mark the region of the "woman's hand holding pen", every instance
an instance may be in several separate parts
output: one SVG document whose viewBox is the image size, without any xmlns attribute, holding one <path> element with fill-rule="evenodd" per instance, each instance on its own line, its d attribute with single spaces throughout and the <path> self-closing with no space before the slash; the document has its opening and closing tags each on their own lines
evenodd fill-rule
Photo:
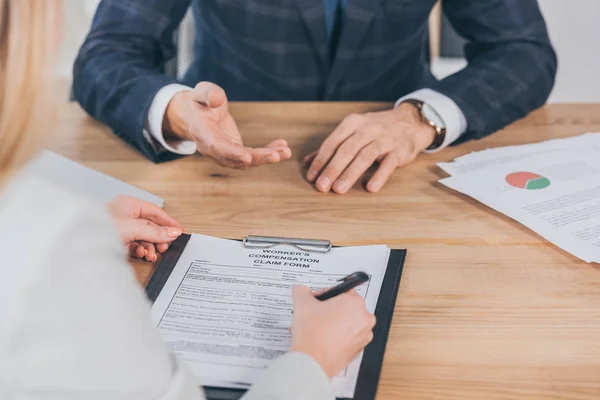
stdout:
<svg viewBox="0 0 600 400">
<path fill-rule="evenodd" d="M 315 294 L 308 288 L 304 286 L 295 286 L 293 293 L 294 312 L 291 330 L 292 340 L 290 351 L 304 353 L 314 358 L 331 379 L 352 362 L 373 338 L 373 331 L 376 321 L 375 316 L 368 311 L 362 297 L 354 290 L 348 292 L 326 301 L 320 301 L 315 298 Z"/>
<path fill-rule="evenodd" d="M 126 196 L 118 196 L 109 203 L 107 207 L 115 222 L 122 240 L 127 247 L 130 255 L 151 262 L 157 260 L 157 253 L 165 253 L 170 243 L 179 237 L 183 232 L 183 226 L 159 207 L 151 203 Z"/>
</svg>

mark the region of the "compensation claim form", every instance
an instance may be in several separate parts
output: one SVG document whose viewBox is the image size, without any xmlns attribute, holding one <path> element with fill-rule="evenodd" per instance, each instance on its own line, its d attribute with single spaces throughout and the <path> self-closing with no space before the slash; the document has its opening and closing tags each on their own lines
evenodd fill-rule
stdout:
<svg viewBox="0 0 600 400">
<path fill-rule="evenodd" d="M 173 352 L 185 361 L 202 386 L 247 388 L 271 362 L 288 351 L 291 343 L 291 336 L 288 330 L 292 320 L 291 292 L 295 285 L 301 284 L 317 290 L 337 285 L 339 280 L 356 271 L 365 271 L 370 277 L 369 281 L 356 289 L 365 300 L 368 310 L 374 312 L 377 304 L 390 253 L 388 246 L 373 246 L 334 248 L 327 254 L 305 252 L 289 247 L 280 247 L 269 249 L 246 249 L 241 242 L 200 235 L 192 235 L 176 266 L 152 308 L 152 316 L 158 330 Z M 362 358 L 362 353 L 355 361 L 332 381 L 334 392 L 338 397 L 353 397 Z"/>
</svg>

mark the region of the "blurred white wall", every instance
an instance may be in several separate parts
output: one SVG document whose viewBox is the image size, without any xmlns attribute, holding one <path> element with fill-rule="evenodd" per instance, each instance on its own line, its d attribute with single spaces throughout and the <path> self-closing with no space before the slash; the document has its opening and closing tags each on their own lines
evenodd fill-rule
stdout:
<svg viewBox="0 0 600 400">
<path fill-rule="evenodd" d="M 549 27 L 550 35 L 559 57 L 559 69 L 556 84 L 549 101 L 555 103 L 600 103 L 600 34 L 597 25 L 600 20 L 600 0 L 538 0 Z M 440 59 L 434 61 L 432 68 L 435 75 L 439 78 L 452 74 L 464 67 L 464 62 L 459 59 Z"/>
<path fill-rule="evenodd" d="M 57 72 L 61 77 L 71 77 L 72 71 L 72 66 L 78 51 L 90 27 L 93 16 L 99 0 L 63 0 L 63 34 L 62 43 L 58 59 Z"/>
<path fill-rule="evenodd" d="M 557 83 L 549 101 L 556 102 L 585 102 L 600 103 L 600 33 L 598 29 L 598 23 L 600 19 L 600 0 L 538 0 L 548 24 L 551 38 L 559 55 L 559 70 Z"/>
<path fill-rule="evenodd" d="M 559 55 L 560 68 L 556 86 L 551 97 L 550 102 L 593 102 L 600 103 L 600 34 L 597 25 L 600 20 L 600 0 L 538 0 L 548 23 L 551 37 Z M 88 30 L 96 6 L 99 0 L 64 0 L 64 19 L 65 23 L 64 38 L 59 65 L 59 74 L 67 77 L 71 75 L 71 68 L 78 49 Z M 439 60 L 433 65 L 434 73 L 441 78 L 463 67 L 464 62 L 460 60 Z"/>
</svg>

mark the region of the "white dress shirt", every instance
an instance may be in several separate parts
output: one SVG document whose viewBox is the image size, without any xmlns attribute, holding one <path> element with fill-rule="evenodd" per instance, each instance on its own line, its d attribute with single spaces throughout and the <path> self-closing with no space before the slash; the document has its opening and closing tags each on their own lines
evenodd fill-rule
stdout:
<svg viewBox="0 0 600 400">
<path fill-rule="evenodd" d="M 168 105 L 176 94 L 182 91 L 189 91 L 193 88 L 178 84 L 174 84 L 166 86 L 159 91 L 155 97 L 150 107 L 147 119 L 147 126 L 144 136 L 152 143 L 152 136 L 160 146 L 170 152 L 182 155 L 192 155 L 198 150 L 195 141 L 181 140 L 166 140 L 162 128 L 165 115 Z M 456 103 L 448 97 L 440 93 L 430 89 L 421 89 L 399 99 L 395 106 L 396 107 L 405 100 L 410 99 L 420 100 L 429 105 L 440 115 L 446 126 L 446 137 L 443 143 L 436 149 L 425 152 L 437 152 L 448 146 L 459 138 L 467 130 L 467 124 L 465 116 Z"/>
<path fill-rule="evenodd" d="M 126 260 L 125 253 L 113 223 L 106 211 L 28 172 L 23 172 L 5 187 L 0 187 L 0 313 L 0 400 L 204 400 L 204 394 L 184 364 L 171 354 L 152 324 L 147 300 Z M 245 396 L 243 400 L 334 400 L 331 385 L 325 373 L 313 359 L 301 353 L 289 353 L 275 361 L 262 375 Z"/>
</svg>

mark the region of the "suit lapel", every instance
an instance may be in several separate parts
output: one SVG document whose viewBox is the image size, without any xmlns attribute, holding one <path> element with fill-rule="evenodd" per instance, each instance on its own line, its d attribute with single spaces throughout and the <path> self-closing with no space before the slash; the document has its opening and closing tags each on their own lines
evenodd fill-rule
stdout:
<svg viewBox="0 0 600 400">
<path fill-rule="evenodd" d="M 293 0 L 297 6 L 313 43 L 313 47 L 319 59 L 323 71 L 327 70 L 329 55 L 329 40 L 325 23 L 325 13 L 324 0 Z"/>
<path fill-rule="evenodd" d="M 355 54 L 368 30 L 375 15 L 381 0 L 348 0 L 341 37 L 337 49 L 337 53 L 329 76 L 326 93 L 326 97 L 331 96 L 346 72 Z"/>
</svg>

